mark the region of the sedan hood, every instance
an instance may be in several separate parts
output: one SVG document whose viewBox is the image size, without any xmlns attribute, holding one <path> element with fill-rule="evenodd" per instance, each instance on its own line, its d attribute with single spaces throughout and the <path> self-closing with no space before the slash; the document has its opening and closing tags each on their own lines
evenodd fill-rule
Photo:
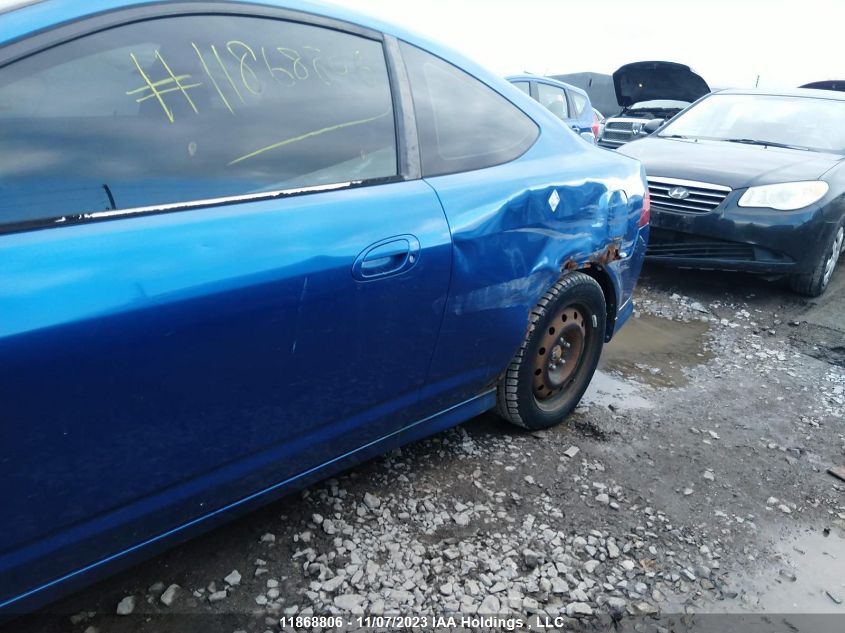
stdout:
<svg viewBox="0 0 845 633">
<path fill-rule="evenodd" d="M 618 103 L 624 108 L 638 102 L 650 100 L 676 100 L 692 102 L 710 92 L 710 88 L 702 78 L 685 65 L 671 62 L 655 61 L 646 61 L 626 64 L 613 73 L 613 81 Z"/>
<path fill-rule="evenodd" d="M 723 185 L 736 189 L 756 185 L 817 179 L 841 160 L 843 156 L 809 151 L 778 148 L 717 141 L 671 139 L 652 136 L 622 146 L 617 151 L 641 161 L 648 175 L 677 178 Z"/>
</svg>

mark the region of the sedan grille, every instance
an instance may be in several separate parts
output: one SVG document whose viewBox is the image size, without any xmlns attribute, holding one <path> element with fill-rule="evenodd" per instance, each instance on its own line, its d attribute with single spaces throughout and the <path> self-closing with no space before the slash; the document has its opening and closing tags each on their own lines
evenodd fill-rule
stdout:
<svg viewBox="0 0 845 633">
<path fill-rule="evenodd" d="M 753 247 L 749 245 L 727 242 L 705 241 L 691 241 L 683 243 L 649 243 L 646 254 L 650 257 L 664 257 L 694 259 L 718 259 L 738 261 L 755 261 L 755 256 Z"/>
<path fill-rule="evenodd" d="M 713 184 L 667 178 L 651 177 L 648 180 L 649 191 L 653 208 L 662 210 L 685 213 L 705 213 L 717 208 L 724 200 L 731 191 L 729 187 Z"/>
<path fill-rule="evenodd" d="M 640 127 L 644 122 L 639 120 L 611 120 L 606 123 L 600 142 L 613 147 L 617 147 L 630 141 L 635 137 L 633 128 L 636 122 Z"/>
</svg>

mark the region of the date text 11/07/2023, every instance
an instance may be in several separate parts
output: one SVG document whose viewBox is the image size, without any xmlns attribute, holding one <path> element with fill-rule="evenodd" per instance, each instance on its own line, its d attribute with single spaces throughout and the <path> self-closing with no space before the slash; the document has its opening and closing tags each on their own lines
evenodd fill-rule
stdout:
<svg viewBox="0 0 845 633">
<path fill-rule="evenodd" d="M 283 630 L 320 628 L 324 630 L 343 631 L 375 630 L 382 631 L 406 631 L 410 630 L 431 631 L 507 631 L 558 630 L 566 626 L 566 618 L 537 615 L 529 617 L 489 615 L 412 616 L 404 615 L 369 615 L 335 616 L 300 615 L 282 617 L 278 623 Z"/>
</svg>

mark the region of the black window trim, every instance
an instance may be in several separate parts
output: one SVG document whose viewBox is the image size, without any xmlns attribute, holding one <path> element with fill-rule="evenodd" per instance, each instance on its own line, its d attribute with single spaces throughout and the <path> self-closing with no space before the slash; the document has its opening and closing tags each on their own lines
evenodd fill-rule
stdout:
<svg viewBox="0 0 845 633">
<path fill-rule="evenodd" d="M 396 136 L 397 174 L 393 176 L 272 191 L 127 208 L 82 212 L 33 220 L 3 222 L 0 218 L 0 235 L 52 228 L 65 227 L 123 218 L 211 208 L 233 204 L 270 200 L 317 193 L 393 183 L 421 178 L 419 146 L 408 77 L 396 38 L 353 23 L 304 12 L 249 3 L 239 4 L 216 2 L 188 2 L 180 1 L 114 9 L 87 16 L 40 31 L 0 47 L 0 73 L 4 67 L 41 52 L 106 30 L 145 21 L 181 16 L 224 15 L 274 19 L 331 29 L 369 39 L 381 43 L 386 63 L 394 115 L 394 128 Z"/>
</svg>

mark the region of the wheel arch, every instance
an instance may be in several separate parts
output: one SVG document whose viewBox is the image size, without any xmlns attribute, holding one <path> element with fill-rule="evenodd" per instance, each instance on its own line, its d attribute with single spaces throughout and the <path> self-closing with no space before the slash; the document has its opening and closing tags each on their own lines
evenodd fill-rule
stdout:
<svg viewBox="0 0 845 633">
<path fill-rule="evenodd" d="M 605 298 L 606 312 L 606 321 L 605 342 L 610 341 L 615 330 L 616 319 L 618 312 L 618 301 L 616 285 L 612 277 L 606 268 L 600 265 L 593 264 L 589 264 L 576 270 L 593 278 L 598 283 L 601 288 Z"/>
</svg>

